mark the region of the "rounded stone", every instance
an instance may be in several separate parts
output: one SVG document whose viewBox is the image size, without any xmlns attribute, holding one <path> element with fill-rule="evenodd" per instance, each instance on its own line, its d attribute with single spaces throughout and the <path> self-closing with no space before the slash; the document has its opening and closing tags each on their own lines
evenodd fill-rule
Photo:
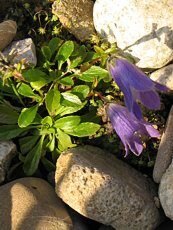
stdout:
<svg viewBox="0 0 173 230">
<path fill-rule="evenodd" d="M 41 179 L 37 178 L 23 178 L 14 181 L 10 183 L 4 185 L 0 187 L 0 217 L 1 229 L 4 230 L 10 229 L 13 230 L 28 230 L 32 229 L 43 230 L 72 230 L 73 228 L 71 219 L 68 214 L 63 203 L 56 195 L 52 187 L 45 181 Z"/>
<path fill-rule="evenodd" d="M 8 169 L 12 159 L 16 154 L 16 148 L 15 144 L 11 141 L 0 141 L 0 183 L 2 183 L 5 179 L 6 174 L 8 171 Z"/>
<path fill-rule="evenodd" d="M 116 229 L 123 230 L 128 228 L 128 230 L 135 230 L 154 229 L 159 225 L 162 220 L 160 213 L 156 206 L 154 201 L 156 194 L 153 189 L 154 185 L 149 183 L 149 181 L 141 174 L 123 162 L 117 159 L 113 155 L 109 154 L 98 148 L 90 146 L 82 146 L 67 151 L 61 154 L 57 161 L 55 177 L 55 189 L 57 194 L 62 200 L 79 213 L 89 218 L 104 224 L 106 225 L 110 225 Z"/>
<path fill-rule="evenodd" d="M 151 0 L 144 1 L 136 0 L 121 0 L 123 1 L 115 0 L 96 0 L 94 7 L 93 13 L 94 23 L 96 29 L 101 36 L 107 39 L 111 42 L 117 42 L 118 47 L 133 56 L 137 63 L 138 67 L 145 68 L 160 68 L 164 66 L 173 59 L 173 1 L 171 0 L 166 1 L 164 0 L 151 1 Z"/>
<path fill-rule="evenodd" d="M 173 156 L 173 105 L 169 113 L 167 121 L 165 130 L 163 134 L 162 135 L 158 150 L 154 167 L 153 172 L 153 178 L 156 183 L 160 183 L 162 177 L 171 163 Z"/>
<path fill-rule="evenodd" d="M 5 21 L 1 23 L 0 24 L 0 51 L 1 51 L 7 46 L 8 46 L 15 36 L 17 31 L 17 26 L 16 22 L 11 20 L 6 20 L 8 21 Z"/>
<path fill-rule="evenodd" d="M 91 36 L 95 33 L 95 31 L 93 23 L 93 1 L 91 0 L 61 0 L 59 1 L 55 1 L 52 6 L 52 12 L 57 16 L 64 27 L 78 39 L 82 41 L 89 40 Z"/>
<path fill-rule="evenodd" d="M 162 207 L 167 217 L 169 217 L 172 221 L 173 219 L 173 161 L 166 171 L 161 180 L 159 188 L 159 196 Z"/>
</svg>

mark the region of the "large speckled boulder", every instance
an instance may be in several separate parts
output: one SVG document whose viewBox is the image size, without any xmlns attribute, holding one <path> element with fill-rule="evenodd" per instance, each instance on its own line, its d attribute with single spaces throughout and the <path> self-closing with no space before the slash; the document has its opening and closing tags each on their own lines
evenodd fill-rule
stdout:
<svg viewBox="0 0 173 230">
<path fill-rule="evenodd" d="M 151 185 L 144 176 L 112 155 L 105 152 L 97 147 L 87 146 L 82 146 L 70 150 L 61 154 L 57 161 L 57 168 L 55 176 L 56 185 L 55 187 L 57 195 L 66 203 L 75 210 L 81 214 L 87 217 L 102 223 L 106 225 L 110 225 L 119 230 L 142 230 L 146 229 L 153 230 L 161 221 L 161 217 L 157 208 L 155 205 L 154 200 L 156 195 L 153 189 L 154 184 Z"/>
<path fill-rule="evenodd" d="M 153 178 L 156 183 L 160 183 L 162 177 L 171 163 L 173 156 L 173 105 L 172 107 L 169 114 L 166 126 L 166 128 L 162 136 L 159 147 L 155 163 L 153 173 Z"/>
<path fill-rule="evenodd" d="M 166 215 L 168 217 L 173 220 L 173 161 L 166 171 L 161 180 L 159 188 L 159 196 L 161 204 Z"/>
<path fill-rule="evenodd" d="M 61 0 L 59 1 L 55 1 L 52 6 L 52 10 L 54 14 L 58 16 L 59 19 L 63 26 L 67 29 L 78 39 L 82 41 L 88 40 L 95 32 L 94 26 L 93 23 L 93 1 L 91 0 Z"/>
<path fill-rule="evenodd" d="M 11 20 L 6 20 L 8 21 L 5 21 L 1 23 L 0 24 L 0 51 L 1 51 L 12 41 L 16 34 L 17 30 L 17 26 L 16 22 Z"/>
<path fill-rule="evenodd" d="M 15 155 L 16 149 L 16 147 L 14 143 L 10 141 L 0 141 L 0 183 L 2 183 L 5 179 L 6 174 L 9 167 L 10 163 L 12 159 Z"/>
<path fill-rule="evenodd" d="M 73 230 L 72 222 L 66 210 L 64 205 L 60 199 L 56 195 L 52 187 L 45 181 L 41 179 L 35 178 L 22 178 L 7 184 L 0 187 L 0 216 L 1 230 L 46 230 Z"/>
<path fill-rule="evenodd" d="M 164 66 L 173 59 L 173 4 L 172 0 L 164 1 L 166 0 L 161 0 L 153 1 L 149 0 L 145 1 L 137 0 L 125 0 L 121 1 L 117 0 L 96 0 L 94 7 L 94 23 L 95 27 L 99 34 L 111 42 L 117 42 L 118 47 L 124 50 L 132 55 L 136 59 L 138 67 L 145 68 L 160 68 Z"/>
<path fill-rule="evenodd" d="M 157 82 L 166 86 L 171 90 L 173 90 L 173 64 L 169 64 L 171 65 L 168 65 L 164 67 L 153 72 L 150 76 L 151 79 Z"/>
</svg>

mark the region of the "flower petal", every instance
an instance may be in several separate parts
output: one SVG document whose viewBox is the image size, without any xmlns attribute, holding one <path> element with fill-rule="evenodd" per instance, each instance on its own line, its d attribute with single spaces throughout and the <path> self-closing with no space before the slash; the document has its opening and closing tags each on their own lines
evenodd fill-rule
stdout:
<svg viewBox="0 0 173 230">
<path fill-rule="evenodd" d="M 144 125 L 146 129 L 147 133 L 149 136 L 157 138 L 161 136 L 160 135 L 159 131 L 155 129 L 152 125 L 146 122 L 145 121 Z"/>
<path fill-rule="evenodd" d="M 158 93 L 154 91 L 146 91 L 144 92 L 139 92 L 139 99 L 141 103 L 145 106 L 150 109 L 159 109 L 160 107 L 160 99 Z"/>
<path fill-rule="evenodd" d="M 115 67 L 117 71 L 114 71 L 114 75 L 118 75 L 120 71 L 120 73 L 122 80 L 122 81 L 126 86 L 131 87 L 132 87 L 137 90 L 144 91 L 152 89 L 154 87 L 154 83 L 150 78 L 134 65 L 124 59 L 117 59 L 116 61 L 116 65 Z"/>
<path fill-rule="evenodd" d="M 119 78 L 118 76 L 116 79 L 116 82 L 119 87 L 123 93 L 124 95 L 125 104 L 130 112 L 131 111 L 132 111 L 133 104 L 135 103 L 135 102 L 132 95 L 130 88 L 126 87 L 121 80 L 120 76 Z"/>
<path fill-rule="evenodd" d="M 124 94 L 125 105 L 126 105 L 129 111 L 134 113 L 137 118 L 139 119 L 143 118 L 141 113 L 140 108 L 137 103 L 137 101 L 139 101 L 145 106 L 150 109 L 159 109 L 160 107 L 160 99 L 158 93 L 155 91 L 158 90 L 166 92 L 169 90 L 167 87 L 160 84 L 152 80 L 144 73 L 134 65 L 124 59 L 120 59 L 112 58 L 108 63 L 108 69 L 114 80 L 117 84 Z"/>
<path fill-rule="evenodd" d="M 116 104 L 111 103 L 108 107 L 108 108 L 107 112 L 113 127 L 117 134 L 120 138 L 125 147 L 126 154 L 124 155 L 127 156 L 130 149 L 135 155 L 139 156 L 141 153 L 143 149 L 143 145 L 141 139 L 142 135 L 150 136 L 152 137 L 156 137 L 160 136 L 158 131 L 154 129 L 150 123 L 148 123 L 141 119 L 137 119 L 135 115 L 127 110 L 127 108 Z"/>
<path fill-rule="evenodd" d="M 139 106 L 135 101 L 133 104 L 132 111 L 136 117 L 137 118 L 140 120 L 141 118 L 142 120 L 142 114 L 141 110 Z"/>
<path fill-rule="evenodd" d="M 138 156 L 142 153 L 143 147 L 142 141 L 138 138 L 140 137 L 134 136 L 132 141 L 129 142 L 129 147 L 132 152 L 136 155 Z"/>
<path fill-rule="evenodd" d="M 165 92 L 169 92 L 170 89 L 166 86 L 163 85 L 156 82 L 154 82 L 155 88 L 160 91 Z"/>
</svg>

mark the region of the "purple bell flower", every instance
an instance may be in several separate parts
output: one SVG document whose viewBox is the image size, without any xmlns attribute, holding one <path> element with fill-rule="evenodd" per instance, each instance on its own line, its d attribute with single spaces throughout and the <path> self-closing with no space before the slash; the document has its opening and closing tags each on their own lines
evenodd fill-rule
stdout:
<svg viewBox="0 0 173 230">
<path fill-rule="evenodd" d="M 141 153 L 143 149 L 143 145 L 142 140 L 141 141 L 142 136 L 156 137 L 157 139 L 160 135 L 159 132 L 149 123 L 143 120 L 138 120 L 135 115 L 131 112 L 129 112 L 127 108 L 118 104 L 110 103 L 107 109 L 108 118 L 109 116 L 112 125 L 117 134 L 120 138 L 125 147 L 126 154 L 124 155 L 127 156 L 129 152 L 130 149 L 135 155 L 139 156 Z"/>
<path fill-rule="evenodd" d="M 156 90 L 163 91 L 168 91 L 167 87 L 153 81 L 144 73 L 134 65 L 128 62 L 127 60 L 123 59 L 117 59 L 112 57 L 108 62 L 108 69 L 112 77 L 119 87 L 123 93 L 124 95 L 125 104 L 130 112 L 133 112 L 138 119 L 142 119 L 142 115 L 141 110 L 137 102 L 139 101 L 140 102 L 149 109 L 159 109 L 160 107 L 160 99 L 158 94 Z"/>
</svg>

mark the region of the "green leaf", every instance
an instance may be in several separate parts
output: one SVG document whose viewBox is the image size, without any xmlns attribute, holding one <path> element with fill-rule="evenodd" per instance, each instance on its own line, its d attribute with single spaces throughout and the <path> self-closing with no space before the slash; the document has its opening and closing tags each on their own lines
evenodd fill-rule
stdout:
<svg viewBox="0 0 173 230">
<path fill-rule="evenodd" d="M 19 115 L 17 111 L 13 109 L 13 108 L 9 103 L 9 105 L 5 103 L 1 103 L 3 104 L 0 104 L 0 123 L 3 124 L 17 124 L 17 122 Z"/>
<path fill-rule="evenodd" d="M 65 92 L 61 94 L 65 100 L 66 100 L 75 104 L 79 105 L 83 104 L 82 103 L 78 96 L 77 96 L 72 93 L 68 92 Z"/>
<path fill-rule="evenodd" d="M 42 149 L 44 138 L 44 136 L 42 136 L 39 141 L 35 146 L 34 148 L 30 150 L 30 151 L 27 155 L 25 159 L 23 167 L 24 171 L 27 176 L 30 176 L 34 174 L 38 167 L 39 162 L 42 154 Z"/>
<path fill-rule="evenodd" d="M 98 66 L 93 66 L 90 68 L 84 72 L 83 72 L 81 76 L 79 76 L 79 79 L 87 82 L 94 82 L 94 81 L 96 78 L 98 82 L 99 81 L 102 79 L 107 78 L 109 74 L 108 71 Z"/>
<path fill-rule="evenodd" d="M 94 48 L 95 51 L 100 54 L 104 54 L 106 52 L 100 47 L 95 45 Z"/>
<path fill-rule="evenodd" d="M 38 107 L 38 105 L 35 105 L 35 106 L 28 108 L 26 108 L 22 109 L 20 116 L 19 114 L 18 123 L 19 127 L 21 127 L 21 128 L 29 126 L 34 120 L 37 113 Z"/>
<path fill-rule="evenodd" d="M 58 68 L 61 69 L 63 63 L 67 61 L 68 57 L 69 58 L 72 53 L 74 49 L 74 45 L 73 41 L 66 41 L 59 49 L 56 59 L 58 60 Z"/>
<path fill-rule="evenodd" d="M 84 122 L 90 122 L 99 123 L 101 121 L 101 117 L 96 115 L 97 113 L 97 109 L 95 106 L 95 108 L 91 110 L 87 113 L 85 113 L 85 114 L 81 116 L 81 120 L 82 124 Z"/>
<path fill-rule="evenodd" d="M 50 116 L 54 116 L 57 115 L 57 112 L 60 106 L 60 99 L 61 95 L 59 91 L 57 90 L 59 89 L 51 89 L 47 94 L 45 99 L 46 107 Z"/>
<path fill-rule="evenodd" d="M 33 92 L 32 88 L 28 85 L 24 83 L 23 84 L 22 82 L 18 88 L 18 93 L 22 95 L 23 96 L 31 98 L 35 98 L 36 99 L 41 100 L 41 97 Z"/>
<path fill-rule="evenodd" d="M 21 128 L 17 126 L 19 125 L 3 125 L 1 126 L 0 127 L 0 140 L 9 140 L 18 136 L 22 133 L 28 129 Z"/>
<path fill-rule="evenodd" d="M 48 172 L 56 171 L 55 170 L 56 168 L 54 164 L 50 161 L 44 157 L 42 157 L 41 160 L 42 163 Z"/>
<path fill-rule="evenodd" d="M 32 121 L 32 126 L 34 124 L 39 125 L 37 124 L 41 124 L 42 117 L 37 113 L 35 117 L 33 123 Z"/>
<path fill-rule="evenodd" d="M 84 60 L 84 62 L 90 62 L 101 57 L 100 56 L 99 54 L 92 51 L 89 52 L 87 52 L 87 54 Z"/>
<path fill-rule="evenodd" d="M 73 136 L 82 137 L 95 135 L 94 134 L 99 130 L 100 126 L 101 125 L 90 122 L 86 122 L 79 124 L 75 129 L 74 127 L 73 131 L 67 132 L 69 134 Z"/>
<path fill-rule="evenodd" d="M 71 103 L 72 104 L 74 105 L 68 106 L 63 106 L 62 104 L 58 112 L 58 113 L 60 116 L 64 116 L 65 115 L 74 113 L 80 110 L 84 107 L 86 103 L 84 103 L 81 105 L 79 105 Z"/>
<path fill-rule="evenodd" d="M 71 60 L 70 68 L 74 68 L 78 66 L 78 65 L 82 63 L 82 62 L 85 58 L 87 54 L 86 52 L 86 48 L 83 44 L 82 46 L 77 46 L 75 52 L 75 56 L 72 57 Z"/>
<path fill-rule="evenodd" d="M 42 53 L 46 60 L 50 61 L 52 55 L 51 48 L 50 50 L 49 46 L 43 46 L 41 49 Z"/>
<path fill-rule="evenodd" d="M 74 82 L 71 77 L 65 77 L 61 79 L 60 82 L 62 84 L 66 86 L 70 86 L 74 85 Z"/>
<path fill-rule="evenodd" d="M 49 127 L 52 127 L 53 123 L 53 121 L 51 117 L 50 116 L 46 116 L 46 117 L 42 119 L 41 124 L 45 125 Z"/>
<path fill-rule="evenodd" d="M 81 120 L 80 116 L 66 116 L 68 117 L 64 117 L 59 119 L 55 121 L 54 126 L 55 128 L 59 128 L 65 131 L 68 130 L 72 130 L 77 126 L 78 126 Z"/>
<path fill-rule="evenodd" d="M 24 96 L 29 97 L 34 97 L 35 95 L 31 87 L 28 85 L 24 83 L 21 83 L 19 87 L 18 88 L 18 93 Z"/>
<path fill-rule="evenodd" d="M 49 43 L 48 45 L 51 51 L 52 55 L 56 52 L 54 51 L 57 51 L 59 47 L 62 43 L 62 40 L 59 38 L 52 38 Z"/>
<path fill-rule="evenodd" d="M 71 138 L 70 136 L 59 129 L 57 129 L 58 135 L 57 134 L 58 144 L 58 149 L 59 147 L 60 151 L 63 151 L 67 149 L 68 148 L 76 146 L 73 144 L 72 145 Z"/>
<path fill-rule="evenodd" d="M 27 136 L 19 139 L 20 151 L 21 149 L 22 154 L 26 154 L 28 152 L 34 147 L 40 136 L 36 135 L 35 136 L 33 135 L 31 136 Z"/>
<path fill-rule="evenodd" d="M 26 80 L 31 83 L 31 85 L 34 89 L 38 90 L 40 89 L 48 83 L 51 82 L 51 78 L 45 73 L 40 70 L 35 68 L 36 69 L 30 69 L 27 71 L 23 73 L 23 75 L 25 79 Z"/>
<path fill-rule="evenodd" d="M 72 90 L 71 92 L 76 95 L 81 99 L 85 99 L 88 95 L 90 91 L 90 90 L 89 86 L 85 85 L 77 85 L 79 86 L 75 86 Z"/>
<path fill-rule="evenodd" d="M 55 145 L 55 135 L 53 134 L 49 134 L 49 139 L 50 139 L 46 147 L 47 147 L 47 150 L 48 148 L 50 152 L 54 151 Z"/>
</svg>

